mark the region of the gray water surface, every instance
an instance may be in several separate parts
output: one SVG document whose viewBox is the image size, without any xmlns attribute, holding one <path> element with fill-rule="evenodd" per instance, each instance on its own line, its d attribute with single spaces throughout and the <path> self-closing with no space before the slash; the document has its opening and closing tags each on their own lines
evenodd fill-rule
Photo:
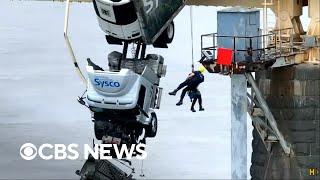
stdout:
<svg viewBox="0 0 320 180">
<path fill-rule="evenodd" d="M 29 161 L 23 160 L 19 154 L 19 149 L 22 144 L 30 142 L 38 146 L 44 143 L 81 144 L 91 144 L 94 133 L 89 111 L 76 101 L 76 97 L 84 91 L 85 87 L 75 72 L 63 38 L 64 3 L 56 2 L 32 2 L 1 0 L 0 5 L 0 140 L 0 179 L 76 179 L 75 170 L 80 168 L 85 160 L 52 160 L 46 161 L 39 158 Z M 161 80 L 161 86 L 165 88 L 161 109 L 157 111 L 159 122 L 158 134 L 155 138 L 147 140 L 147 148 L 148 156 L 144 163 L 143 169 L 147 179 L 154 178 L 200 178 L 229 179 L 231 163 L 230 150 L 230 78 L 217 75 L 206 74 L 205 82 L 200 86 L 206 111 L 194 113 L 189 111 L 190 103 L 186 97 L 184 106 L 178 107 L 174 106 L 179 98 L 166 95 L 183 80 L 190 71 L 191 61 L 191 49 L 189 11 L 187 7 L 175 18 L 176 28 L 175 39 L 168 49 L 158 49 L 148 48 L 148 53 L 158 53 L 163 55 L 168 66 L 167 76 Z M 99 65 L 106 67 L 107 54 L 114 50 L 121 50 L 121 47 L 106 45 L 103 32 L 99 29 L 92 5 L 84 3 L 78 3 L 71 6 L 70 35 L 81 69 L 85 68 L 85 60 L 88 56 Z M 200 34 L 215 32 L 216 27 L 216 12 L 219 8 L 205 7 L 195 7 L 194 13 L 194 40 L 195 60 L 199 59 L 200 41 Z M 248 164 L 250 161 L 250 154 L 251 134 L 249 128 L 248 135 Z M 141 162 L 135 161 L 136 172 L 135 177 L 139 177 Z M 251 123 L 247 122 L 250 129 Z"/>
</svg>

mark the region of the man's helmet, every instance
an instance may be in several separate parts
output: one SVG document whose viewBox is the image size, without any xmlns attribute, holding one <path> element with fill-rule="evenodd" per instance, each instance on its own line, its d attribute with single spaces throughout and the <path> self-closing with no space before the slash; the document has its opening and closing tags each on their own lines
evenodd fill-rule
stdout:
<svg viewBox="0 0 320 180">
<path fill-rule="evenodd" d="M 201 65 L 198 70 L 200 72 L 203 74 L 206 70 L 206 68 L 205 67 Z"/>
</svg>

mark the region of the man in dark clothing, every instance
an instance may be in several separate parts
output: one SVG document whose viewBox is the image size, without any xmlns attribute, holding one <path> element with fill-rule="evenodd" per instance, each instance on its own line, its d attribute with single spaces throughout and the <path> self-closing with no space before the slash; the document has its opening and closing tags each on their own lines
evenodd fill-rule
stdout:
<svg viewBox="0 0 320 180">
<path fill-rule="evenodd" d="M 195 84 L 191 82 L 192 74 L 193 73 L 189 74 L 188 78 L 177 87 L 178 88 L 171 92 L 169 92 L 169 95 L 176 95 L 176 94 L 180 89 L 185 88 L 182 91 L 179 102 L 175 105 L 179 106 L 183 104 L 183 100 L 187 92 L 195 88 L 194 86 L 196 85 L 192 85 L 190 84 Z"/>
<path fill-rule="evenodd" d="M 183 100 L 187 92 L 194 92 L 198 91 L 200 93 L 197 93 L 195 101 L 194 104 L 196 101 L 197 100 L 199 100 L 199 106 L 200 106 L 199 110 L 203 111 L 204 110 L 202 107 L 202 101 L 200 92 L 197 88 L 201 82 L 202 83 L 204 81 L 204 77 L 203 74 L 205 70 L 206 69 L 202 66 L 201 66 L 198 71 L 195 71 L 189 74 L 188 78 L 177 87 L 178 88 L 171 92 L 169 92 L 169 95 L 176 95 L 176 94 L 180 89 L 184 88 L 181 94 L 179 102 L 175 105 L 179 106 L 183 104 Z M 192 106 L 191 110 L 194 112 L 194 106 Z M 200 97 L 199 95 L 200 94 Z"/>
<path fill-rule="evenodd" d="M 197 89 L 189 91 L 189 94 L 188 94 L 192 102 L 191 109 L 192 112 L 196 112 L 196 109 L 195 111 L 194 106 L 197 100 L 198 100 L 199 106 L 199 111 L 204 111 L 204 108 L 202 106 L 202 99 L 200 91 Z"/>
</svg>

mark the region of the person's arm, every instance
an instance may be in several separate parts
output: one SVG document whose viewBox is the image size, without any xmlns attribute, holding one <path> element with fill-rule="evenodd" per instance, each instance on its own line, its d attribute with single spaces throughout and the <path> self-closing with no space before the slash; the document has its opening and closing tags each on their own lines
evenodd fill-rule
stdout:
<svg viewBox="0 0 320 180">
<path fill-rule="evenodd" d="M 189 74 L 187 79 L 189 79 L 195 75 L 194 73 L 191 73 Z"/>
</svg>

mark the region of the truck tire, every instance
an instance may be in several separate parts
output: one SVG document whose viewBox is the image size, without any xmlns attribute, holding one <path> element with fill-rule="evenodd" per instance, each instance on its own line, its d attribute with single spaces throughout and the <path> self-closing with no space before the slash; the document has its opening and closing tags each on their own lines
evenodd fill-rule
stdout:
<svg viewBox="0 0 320 180">
<path fill-rule="evenodd" d="M 175 29 L 173 21 L 172 21 L 164 31 L 162 32 L 153 45 L 156 47 L 160 47 L 165 48 L 167 45 L 168 44 L 172 42 L 174 37 Z"/>
<path fill-rule="evenodd" d="M 265 97 L 268 104 L 277 122 L 279 130 L 284 136 L 287 142 L 291 145 L 293 153 L 289 156 L 285 155 L 279 143 L 273 143 L 270 153 L 266 151 L 263 143 L 256 129 L 253 130 L 251 167 L 250 172 L 252 179 L 319 179 L 320 161 L 320 109 L 320 66 L 312 64 L 301 64 L 295 66 L 279 68 L 262 72 L 256 73 L 257 82 L 261 91 Z M 314 176 L 309 176 L 309 169 L 318 169 L 318 175 Z"/>
<path fill-rule="evenodd" d="M 151 137 L 151 138 L 156 136 L 157 132 L 158 123 L 157 121 L 157 117 L 155 113 L 151 113 L 151 121 L 149 125 L 145 128 L 146 132 L 146 137 Z"/>
<path fill-rule="evenodd" d="M 172 21 L 166 29 L 162 34 L 163 34 L 163 39 L 164 39 L 166 43 L 170 43 L 172 42 L 174 37 L 175 29 L 173 21 Z"/>
<path fill-rule="evenodd" d="M 106 123 L 103 121 L 95 120 L 94 123 L 94 130 L 95 136 L 97 140 L 102 140 L 102 138 L 105 134 L 106 128 L 105 129 Z"/>
</svg>

